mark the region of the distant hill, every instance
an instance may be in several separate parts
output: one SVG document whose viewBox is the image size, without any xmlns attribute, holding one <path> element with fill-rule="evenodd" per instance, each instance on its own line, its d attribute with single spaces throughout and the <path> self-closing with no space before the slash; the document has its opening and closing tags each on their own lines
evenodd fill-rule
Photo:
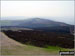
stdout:
<svg viewBox="0 0 75 56">
<path fill-rule="evenodd" d="M 33 25 L 35 28 L 35 25 L 39 26 L 38 25 L 41 26 L 45 25 L 46 27 L 46 25 L 49 26 L 54 26 L 63 25 L 64 26 L 69 24 L 61 23 L 60 25 L 60 22 L 56 22 L 51 20 L 39 18 L 30 18 L 32 19 L 20 20 L 0 20 L 1 26 L 17 26 L 22 25 L 20 26 Z M 39 24 L 40 24 L 41 25 L 39 25 Z"/>
<path fill-rule="evenodd" d="M 73 25 L 65 24 L 67 23 L 58 22 L 46 19 L 38 18 L 33 18 L 25 22 L 20 23 L 18 26 L 29 28 L 35 29 L 36 30 L 40 30 L 50 32 L 57 32 L 68 33 L 72 33 L 74 29 L 74 26 Z"/>
<path fill-rule="evenodd" d="M 1 21 L 1 26 L 4 27 L 16 27 L 20 28 L 18 27 L 25 28 L 31 28 L 37 30 L 49 31 L 50 33 L 50 31 L 53 32 L 63 32 L 70 33 L 71 31 L 71 34 L 74 30 L 74 25 L 70 25 L 62 22 L 58 22 L 46 19 L 40 18 L 30 18 L 32 19 L 20 20 L 1 20 L 0 23 Z"/>
<path fill-rule="evenodd" d="M 59 26 L 64 26 L 68 25 L 68 24 L 57 22 L 51 20 L 38 18 L 33 18 L 29 20 L 25 21 L 27 22 L 22 22 L 22 23 L 18 25 L 29 27 L 35 28 L 38 27 L 46 27 Z"/>
</svg>

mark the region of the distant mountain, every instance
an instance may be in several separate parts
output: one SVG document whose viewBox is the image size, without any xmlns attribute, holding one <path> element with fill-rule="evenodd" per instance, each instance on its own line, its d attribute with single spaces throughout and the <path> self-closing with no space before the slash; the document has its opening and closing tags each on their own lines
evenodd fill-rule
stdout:
<svg viewBox="0 0 75 56">
<path fill-rule="evenodd" d="M 29 28 L 35 29 L 36 30 L 40 30 L 50 32 L 60 32 L 65 33 L 63 32 L 68 33 L 72 33 L 74 29 L 74 26 L 73 25 L 65 24 L 67 23 L 58 22 L 46 19 L 37 18 L 33 18 L 25 22 L 23 22 L 17 26 L 19 26 Z"/>
<path fill-rule="evenodd" d="M 41 26 L 42 27 L 42 26 L 49 26 L 50 27 L 50 26 L 58 26 L 59 25 L 65 26 L 69 24 L 61 23 L 61 22 L 55 22 L 56 21 L 48 20 L 48 19 L 41 19 L 41 18 L 31 18 L 31 19 L 26 19 L 26 20 L 0 20 L 1 26 L 29 26 L 29 25 L 32 26 L 33 25 L 33 27 L 37 27 L 37 26 L 40 27 Z M 36 25 L 38 25 L 36 26 Z M 39 24 L 40 24 L 40 25 Z"/>
<path fill-rule="evenodd" d="M 3 26 L 6 27 L 7 26 L 8 27 L 12 26 L 10 27 L 16 27 L 27 28 L 31 28 L 37 30 L 49 31 L 54 32 L 67 32 L 67 33 L 75 31 L 74 30 L 74 26 L 73 25 L 65 24 L 67 23 L 58 22 L 46 19 L 38 18 L 30 18 L 32 19 L 22 20 L 2 20 L 0 21 L 1 23 L 2 28 Z"/>
<path fill-rule="evenodd" d="M 51 20 L 38 18 L 33 18 L 29 20 L 28 20 L 25 22 L 20 23 L 19 26 L 23 26 L 32 28 L 41 27 L 47 27 L 60 26 L 68 26 L 69 24 L 58 22 L 56 22 Z"/>
</svg>

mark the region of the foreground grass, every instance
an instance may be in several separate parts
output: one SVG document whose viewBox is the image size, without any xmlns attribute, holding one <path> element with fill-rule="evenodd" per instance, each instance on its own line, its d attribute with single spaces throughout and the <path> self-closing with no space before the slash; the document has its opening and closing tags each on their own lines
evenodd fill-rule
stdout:
<svg viewBox="0 0 75 56">
<path fill-rule="evenodd" d="M 47 46 L 47 48 L 43 48 L 37 47 L 30 45 L 24 45 L 22 46 L 14 46 L 10 48 L 8 47 L 2 47 L 1 50 L 1 55 L 20 55 L 31 54 L 29 55 L 35 54 L 33 55 L 37 54 L 42 55 L 47 55 L 45 54 L 50 55 L 58 55 L 60 50 L 63 51 L 69 51 L 74 49 L 67 49 L 56 46 Z"/>
<path fill-rule="evenodd" d="M 73 51 L 74 49 L 63 48 L 58 46 L 47 46 L 47 48 L 44 48 L 45 51 L 50 52 L 54 54 L 56 54 L 60 51 Z"/>
</svg>

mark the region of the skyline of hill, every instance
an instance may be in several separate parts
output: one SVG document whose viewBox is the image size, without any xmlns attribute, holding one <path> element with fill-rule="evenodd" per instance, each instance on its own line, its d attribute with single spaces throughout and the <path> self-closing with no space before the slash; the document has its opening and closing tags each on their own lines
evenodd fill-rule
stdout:
<svg viewBox="0 0 75 56">
<path fill-rule="evenodd" d="M 36 30 L 40 30 L 52 32 L 59 32 L 72 33 L 73 35 L 74 29 L 74 25 L 70 25 L 65 23 L 55 21 L 42 18 L 30 18 L 32 19 L 24 20 L 10 20 L 4 21 L 2 22 L 1 20 L 1 27 L 4 28 L 15 28 L 13 27 L 20 28 L 28 28 Z"/>
<path fill-rule="evenodd" d="M 9 16 L 7 17 L 1 17 L 1 21 L 4 21 L 2 20 L 7 21 L 12 21 L 16 20 L 14 21 L 26 20 L 31 20 L 33 18 L 40 18 L 44 19 L 49 20 L 60 22 L 72 25 L 74 25 L 74 20 L 72 19 L 71 21 L 70 18 L 64 17 L 66 18 L 62 17 L 30 17 L 18 16 Z"/>
</svg>

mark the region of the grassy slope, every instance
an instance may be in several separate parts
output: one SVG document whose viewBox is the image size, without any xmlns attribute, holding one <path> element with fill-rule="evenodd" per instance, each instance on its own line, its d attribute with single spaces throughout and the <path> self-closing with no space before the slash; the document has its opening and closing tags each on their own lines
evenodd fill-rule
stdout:
<svg viewBox="0 0 75 56">
<path fill-rule="evenodd" d="M 34 54 L 41 54 L 46 55 L 46 54 L 50 55 L 48 54 L 53 55 L 59 54 L 59 49 L 60 51 L 59 47 L 56 47 L 50 46 L 47 48 L 42 48 L 28 45 L 23 46 L 25 45 L 22 46 L 14 46 L 10 48 L 5 46 L 6 47 L 2 47 L 1 51 L 2 49 L 1 54 L 4 55 L 20 55 L 31 54 L 29 55 Z M 64 51 L 71 50 L 73 49 L 69 49 L 62 48 L 60 49 Z"/>
</svg>

